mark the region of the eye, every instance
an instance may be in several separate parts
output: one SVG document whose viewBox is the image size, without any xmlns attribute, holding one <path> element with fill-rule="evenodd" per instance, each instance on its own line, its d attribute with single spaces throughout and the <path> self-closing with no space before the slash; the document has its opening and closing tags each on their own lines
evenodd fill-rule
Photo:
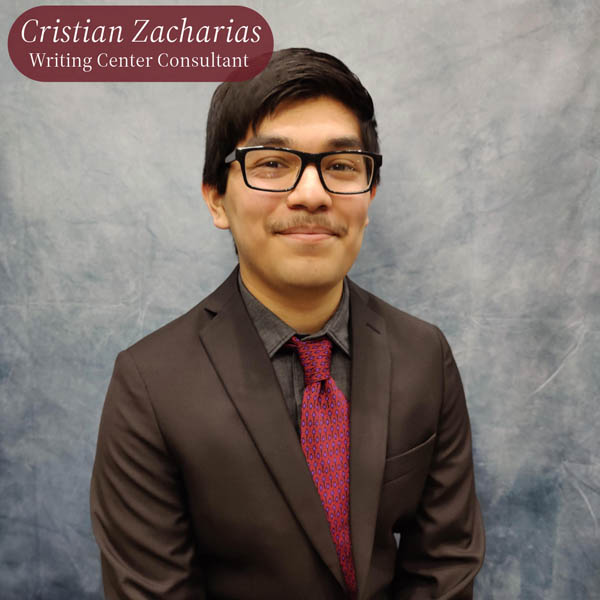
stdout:
<svg viewBox="0 0 600 600">
<path fill-rule="evenodd" d="M 254 150 L 246 154 L 246 165 L 247 169 L 251 169 L 265 171 L 271 171 L 294 168 L 293 162 L 297 157 L 281 151 L 265 150 Z"/>
<path fill-rule="evenodd" d="M 323 161 L 322 166 L 325 171 L 332 176 L 345 177 L 356 176 L 364 172 L 364 163 L 362 157 L 356 154 L 334 154 L 326 157 Z"/>
<path fill-rule="evenodd" d="M 355 164 L 347 160 L 334 160 L 326 167 L 330 170 L 339 171 L 357 171 L 356 164 Z"/>
<path fill-rule="evenodd" d="M 279 169 L 280 168 L 288 168 L 288 165 L 283 161 L 279 159 L 265 159 L 255 164 L 254 167 L 265 168 Z"/>
<path fill-rule="evenodd" d="M 294 174 L 299 166 L 300 162 L 297 156 L 288 152 L 283 150 L 265 149 L 256 149 L 248 152 L 246 156 L 246 174 L 249 180 L 255 182 L 258 187 L 265 187 L 265 181 L 272 179 L 286 180 L 294 176 Z M 288 183 L 285 184 L 281 187 L 287 187 Z"/>
</svg>

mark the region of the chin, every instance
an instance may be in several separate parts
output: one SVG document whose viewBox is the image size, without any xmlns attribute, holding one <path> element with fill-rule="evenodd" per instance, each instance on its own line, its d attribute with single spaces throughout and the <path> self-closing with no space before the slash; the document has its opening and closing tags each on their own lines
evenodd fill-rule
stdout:
<svg viewBox="0 0 600 600">
<path fill-rule="evenodd" d="M 288 286 L 305 289 L 325 289 L 334 287 L 343 279 L 346 272 L 342 270 L 324 269 L 317 268 L 313 265 L 295 266 L 290 265 L 282 274 L 282 277 Z"/>
</svg>

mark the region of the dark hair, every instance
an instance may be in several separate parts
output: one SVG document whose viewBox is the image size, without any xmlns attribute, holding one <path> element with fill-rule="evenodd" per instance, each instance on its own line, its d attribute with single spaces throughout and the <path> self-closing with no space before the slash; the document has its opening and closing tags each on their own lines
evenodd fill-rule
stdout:
<svg viewBox="0 0 600 600">
<path fill-rule="evenodd" d="M 224 82 L 214 91 L 207 120 L 205 159 L 202 182 L 216 187 L 220 195 L 226 192 L 228 166 L 224 162 L 225 158 L 245 136 L 250 126 L 255 129 L 264 118 L 273 113 L 282 102 L 328 96 L 340 101 L 356 114 L 360 124 L 361 135 L 365 151 L 379 152 L 377 126 L 371 97 L 358 78 L 338 59 L 328 54 L 305 48 L 289 48 L 274 52 L 268 66 L 258 75 L 247 82 Z M 376 185 L 379 180 L 378 168 L 373 178 Z"/>
</svg>

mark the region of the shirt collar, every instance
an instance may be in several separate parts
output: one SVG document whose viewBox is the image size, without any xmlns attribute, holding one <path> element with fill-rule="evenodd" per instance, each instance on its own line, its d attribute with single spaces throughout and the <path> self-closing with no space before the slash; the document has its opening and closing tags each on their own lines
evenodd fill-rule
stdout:
<svg viewBox="0 0 600 600">
<path fill-rule="evenodd" d="M 238 272 L 238 283 L 241 294 L 251 319 L 257 331 L 263 342 L 269 357 L 272 358 L 275 354 L 296 332 L 252 295 L 246 287 Z M 350 357 L 349 328 L 349 316 L 350 312 L 348 284 L 344 277 L 342 296 L 335 312 L 319 331 L 304 337 L 303 340 L 311 340 L 327 336 Z"/>
</svg>

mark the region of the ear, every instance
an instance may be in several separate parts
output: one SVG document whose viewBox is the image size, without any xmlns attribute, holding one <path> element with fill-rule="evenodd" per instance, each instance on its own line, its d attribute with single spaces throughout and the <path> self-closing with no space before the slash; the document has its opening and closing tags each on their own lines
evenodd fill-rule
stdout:
<svg viewBox="0 0 600 600">
<path fill-rule="evenodd" d="M 376 187 L 375 185 L 370 189 L 369 205 L 369 207 L 376 194 Z M 369 217 L 367 212 L 367 214 L 365 224 L 365 228 L 369 223 Z"/>
<path fill-rule="evenodd" d="M 229 229 L 229 221 L 224 208 L 223 199 L 223 195 L 220 195 L 216 187 L 208 184 L 202 184 L 202 193 L 205 201 L 212 216 L 214 225 L 220 229 Z"/>
<path fill-rule="evenodd" d="M 376 185 L 373 185 L 370 191 L 370 203 L 376 195 L 377 187 Z"/>
</svg>

